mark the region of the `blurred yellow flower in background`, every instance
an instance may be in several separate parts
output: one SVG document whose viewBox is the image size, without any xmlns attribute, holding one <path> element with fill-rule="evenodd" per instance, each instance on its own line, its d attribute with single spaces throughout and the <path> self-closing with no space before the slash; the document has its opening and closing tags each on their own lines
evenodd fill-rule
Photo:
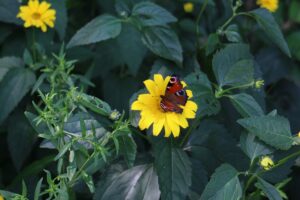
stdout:
<svg viewBox="0 0 300 200">
<path fill-rule="evenodd" d="M 0 195 L 0 200 L 4 200 L 3 196 Z"/>
<path fill-rule="evenodd" d="M 189 13 L 193 12 L 194 8 L 194 4 L 191 2 L 187 2 L 183 4 L 184 11 L 188 13 Z"/>
<path fill-rule="evenodd" d="M 278 4 L 279 4 L 278 0 L 257 0 L 257 4 L 262 8 L 264 8 L 270 11 L 271 12 L 275 12 L 278 8 Z"/>
<path fill-rule="evenodd" d="M 54 26 L 54 22 L 56 18 L 56 12 L 55 10 L 50 8 L 51 4 L 44 1 L 40 3 L 39 0 L 29 0 L 28 4 L 20 7 L 20 10 L 17 16 L 17 17 L 22 19 L 25 22 L 24 25 L 25 28 L 32 27 L 40 28 L 43 32 L 47 32 L 47 26 L 51 27 L 52 29 Z"/>
<path fill-rule="evenodd" d="M 131 105 L 131 109 L 140 111 L 141 118 L 139 122 L 139 127 L 141 130 L 148 129 L 153 123 L 153 135 L 158 137 L 163 127 L 165 131 L 165 137 L 169 137 L 172 133 L 174 137 L 178 137 L 180 133 L 180 127 L 185 128 L 189 126 L 187 119 L 191 119 L 195 118 L 198 107 L 196 103 L 190 100 L 193 95 L 191 90 L 186 90 L 187 95 L 188 99 L 185 105 L 180 107 L 183 109 L 182 113 L 169 112 L 165 112 L 160 106 L 161 100 L 161 96 L 165 95 L 166 88 L 171 76 L 169 76 L 164 79 L 160 74 L 154 74 L 154 80 L 148 79 L 150 80 L 143 81 L 149 93 L 139 95 L 137 100 Z M 183 88 L 187 86 L 185 82 L 181 81 Z"/>
<path fill-rule="evenodd" d="M 274 165 L 274 163 L 272 159 L 268 156 L 263 156 L 260 161 L 260 166 L 266 170 L 270 170 Z"/>
</svg>

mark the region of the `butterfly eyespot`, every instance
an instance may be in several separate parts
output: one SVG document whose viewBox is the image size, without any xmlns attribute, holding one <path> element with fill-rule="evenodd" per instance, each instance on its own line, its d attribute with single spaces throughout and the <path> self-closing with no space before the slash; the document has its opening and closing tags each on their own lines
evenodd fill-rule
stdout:
<svg viewBox="0 0 300 200">
<path fill-rule="evenodd" d="M 175 93 L 177 94 L 175 95 L 179 96 L 183 96 L 185 94 L 184 90 L 181 90 Z"/>
<path fill-rule="evenodd" d="M 171 77 L 170 82 L 171 83 L 175 83 L 176 81 L 176 77 Z"/>
</svg>

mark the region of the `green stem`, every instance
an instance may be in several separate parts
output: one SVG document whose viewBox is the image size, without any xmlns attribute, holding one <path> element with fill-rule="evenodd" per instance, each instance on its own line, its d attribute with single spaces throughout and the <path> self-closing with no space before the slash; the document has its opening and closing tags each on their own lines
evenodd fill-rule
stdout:
<svg viewBox="0 0 300 200">
<path fill-rule="evenodd" d="M 94 159 L 94 157 L 96 153 L 95 150 L 88 158 L 80 168 L 75 174 L 71 181 L 69 183 L 69 187 L 72 187 L 76 182 L 81 173 L 89 162 L 90 162 L 93 157 Z"/>
<path fill-rule="evenodd" d="M 256 174 L 253 174 L 248 181 L 247 181 L 245 186 L 243 190 L 243 199 L 246 199 L 246 192 L 249 187 L 256 179 L 256 178 L 265 173 L 269 171 L 261 171 Z M 271 170 L 272 170 L 284 164 L 289 160 L 295 157 L 300 156 L 300 151 L 296 152 L 278 161 L 276 165 L 273 166 Z"/>
<path fill-rule="evenodd" d="M 33 62 L 34 64 L 37 60 L 36 61 L 37 57 L 36 59 L 36 53 L 35 42 L 36 44 L 35 35 L 35 29 L 33 29 L 32 34 L 32 42 L 31 46 L 33 57 Z"/>
<path fill-rule="evenodd" d="M 207 6 L 208 2 L 208 0 L 205 0 L 205 1 L 202 5 L 201 9 L 197 17 L 196 22 L 196 29 L 197 45 L 198 49 L 200 46 L 199 40 L 198 38 L 200 37 L 200 33 L 199 24 L 202 16 Z"/>
</svg>

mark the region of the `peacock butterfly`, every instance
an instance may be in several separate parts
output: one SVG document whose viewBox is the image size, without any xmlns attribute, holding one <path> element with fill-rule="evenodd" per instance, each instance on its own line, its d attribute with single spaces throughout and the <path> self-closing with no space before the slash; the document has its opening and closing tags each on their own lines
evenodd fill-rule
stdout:
<svg viewBox="0 0 300 200">
<path fill-rule="evenodd" d="M 159 96 L 161 97 L 160 107 L 166 112 L 170 112 L 181 113 L 183 112 L 183 109 L 179 106 L 183 106 L 186 104 L 188 97 L 185 89 L 184 89 L 179 77 L 175 75 L 172 75 L 168 83 L 164 97 L 163 95 Z"/>
</svg>

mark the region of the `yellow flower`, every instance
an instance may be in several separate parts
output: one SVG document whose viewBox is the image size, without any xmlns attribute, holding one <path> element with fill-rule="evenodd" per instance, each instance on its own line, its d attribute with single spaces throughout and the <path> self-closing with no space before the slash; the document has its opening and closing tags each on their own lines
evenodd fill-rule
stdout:
<svg viewBox="0 0 300 200">
<path fill-rule="evenodd" d="M 139 95 L 137 100 L 131 105 L 131 109 L 140 111 L 141 118 L 139 122 L 139 127 L 141 130 L 148 129 L 153 123 L 153 135 L 158 136 L 163 127 L 165 132 L 165 137 L 169 137 L 172 133 L 174 137 L 178 137 L 180 133 L 180 127 L 185 128 L 189 126 L 187 119 L 191 119 L 195 118 L 197 109 L 198 108 L 197 104 L 190 100 L 193 95 L 191 90 L 186 90 L 187 96 L 188 94 L 188 99 L 185 105 L 180 107 L 183 109 L 182 113 L 168 112 L 164 112 L 160 105 L 161 99 L 161 95 L 165 96 L 165 90 L 170 79 L 170 75 L 164 79 L 160 74 L 154 74 L 154 80 L 148 79 L 150 80 L 143 81 L 149 93 Z M 186 83 L 181 80 L 182 85 L 186 88 Z"/>
<path fill-rule="evenodd" d="M 194 8 L 194 4 L 191 2 L 187 2 L 185 3 L 184 3 L 183 7 L 185 12 L 189 13 L 193 12 Z"/>
<path fill-rule="evenodd" d="M 264 8 L 270 11 L 271 12 L 275 12 L 278 8 L 278 4 L 279 4 L 278 0 L 257 0 L 257 4 L 262 8 Z"/>
<path fill-rule="evenodd" d="M 263 87 L 264 85 L 264 80 L 257 80 L 256 82 L 255 80 L 254 87 L 257 89 L 259 89 Z"/>
<path fill-rule="evenodd" d="M 0 195 L 0 200 L 4 200 L 3 196 Z"/>
<path fill-rule="evenodd" d="M 48 31 L 47 30 L 47 26 L 51 27 L 52 29 L 54 26 L 54 22 L 56 18 L 56 12 L 54 9 L 50 9 L 51 6 L 52 5 L 44 1 L 40 3 L 39 0 L 29 0 L 28 4 L 24 6 L 21 6 L 18 14 L 17 17 L 22 19 L 25 23 L 24 22 L 24 27 L 27 28 L 33 26 L 39 28 L 44 32 Z"/>
<path fill-rule="evenodd" d="M 268 156 L 263 156 L 260 161 L 260 166 L 264 168 L 266 170 L 270 170 L 274 165 L 274 163 L 272 159 Z"/>
</svg>

